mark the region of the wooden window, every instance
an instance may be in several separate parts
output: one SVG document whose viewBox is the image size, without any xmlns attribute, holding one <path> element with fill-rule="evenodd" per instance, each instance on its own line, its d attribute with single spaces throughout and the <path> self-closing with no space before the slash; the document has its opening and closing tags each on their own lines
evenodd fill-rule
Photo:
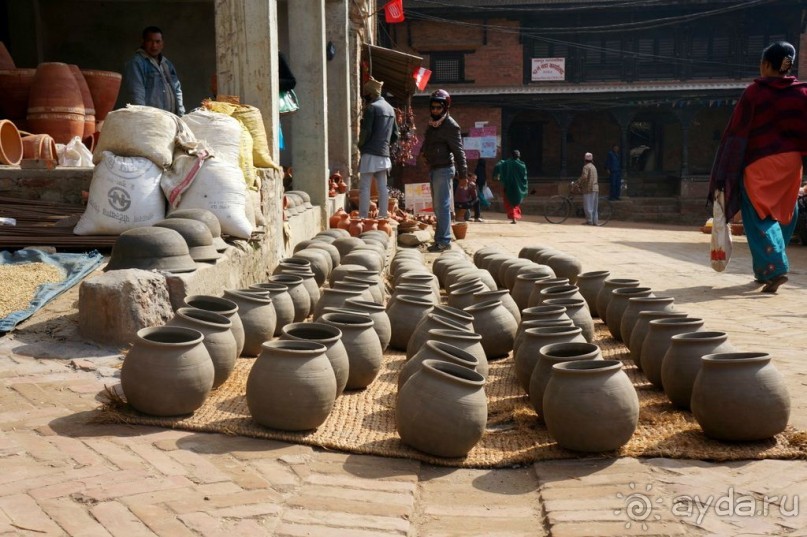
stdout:
<svg viewBox="0 0 807 537">
<path fill-rule="evenodd" d="M 430 55 L 430 69 L 432 72 L 432 81 L 440 83 L 459 83 L 466 82 L 464 70 L 464 53 L 458 52 L 432 52 Z"/>
</svg>

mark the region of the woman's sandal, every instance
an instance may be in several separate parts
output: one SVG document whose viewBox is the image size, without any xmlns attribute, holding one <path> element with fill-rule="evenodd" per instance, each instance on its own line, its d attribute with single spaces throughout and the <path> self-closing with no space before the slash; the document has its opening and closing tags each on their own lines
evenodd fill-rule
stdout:
<svg viewBox="0 0 807 537">
<path fill-rule="evenodd" d="M 788 279 L 785 275 L 781 275 L 767 282 L 760 292 L 767 293 L 776 293 L 780 286 L 788 281 Z"/>
</svg>

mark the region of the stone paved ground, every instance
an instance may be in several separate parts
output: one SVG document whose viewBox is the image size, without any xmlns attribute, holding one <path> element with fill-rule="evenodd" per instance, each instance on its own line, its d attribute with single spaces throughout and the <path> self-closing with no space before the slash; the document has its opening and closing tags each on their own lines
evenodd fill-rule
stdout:
<svg viewBox="0 0 807 537">
<path fill-rule="evenodd" d="M 715 464 L 700 461 L 659 459 L 586 459 L 539 463 L 528 467 L 496 470 L 472 470 L 435 467 L 413 461 L 346 454 L 278 442 L 150 428 L 87 423 L 100 389 L 116 382 L 120 352 L 81 343 L 75 332 L 76 288 L 55 301 L 0 342 L 0 535 L 136 536 L 145 535 L 179 536 L 260 535 L 297 536 L 461 536 L 780 535 L 807 535 L 807 464 L 803 461 L 756 461 Z M 675 296 L 678 308 L 704 318 L 709 329 L 726 330 L 737 349 L 770 351 L 786 378 L 793 402 L 791 424 L 807 431 L 805 307 L 807 303 L 807 248 L 791 247 L 792 279 L 776 296 L 762 295 L 751 282 L 748 250 L 740 236 L 728 272 L 719 275 L 708 267 L 708 236 L 688 228 L 613 223 L 601 228 L 582 226 L 573 220 L 557 227 L 531 218 L 514 226 L 493 214 L 487 223 L 474 224 L 460 247 L 469 252 L 495 242 L 514 254 L 525 245 L 546 244 L 579 256 L 586 270 L 609 269 L 614 277 L 635 277 L 658 292 Z M 628 509 L 636 516 L 649 507 L 645 520 L 630 520 Z"/>
</svg>

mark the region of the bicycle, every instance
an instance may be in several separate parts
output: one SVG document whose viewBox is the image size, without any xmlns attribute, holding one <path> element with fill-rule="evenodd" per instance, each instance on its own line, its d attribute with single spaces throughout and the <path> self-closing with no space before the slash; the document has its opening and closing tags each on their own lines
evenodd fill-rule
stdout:
<svg viewBox="0 0 807 537">
<path fill-rule="evenodd" d="M 544 217 L 549 223 L 556 224 L 560 224 L 564 222 L 573 214 L 578 217 L 586 217 L 581 203 L 578 203 L 575 194 L 580 194 L 575 181 L 571 181 L 569 188 L 569 194 L 563 195 L 553 195 L 544 203 Z M 598 226 L 606 225 L 610 220 L 613 214 L 613 206 L 610 200 L 605 196 L 600 196 L 598 202 Z"/>
</svg>

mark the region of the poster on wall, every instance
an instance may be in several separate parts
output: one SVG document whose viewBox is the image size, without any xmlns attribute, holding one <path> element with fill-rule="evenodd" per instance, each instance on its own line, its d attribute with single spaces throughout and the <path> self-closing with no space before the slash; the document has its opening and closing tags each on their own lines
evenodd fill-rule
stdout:
<svg viewBox="0 0 807 537">
<path fill-rule="evenodd" d="M 565 80 L 565 58 L 532 58 L 531 81 L 561 81 Z"/>
<path fill-rule="evenodd" d="M 481 158 L 495 158 L 497 153 L 498 141 L 497 128 L 494 126 L 487 126 L 483 127 L 477 127 L 469 129 L 469 136 L 462 141 L 466 150 L 466 157 L 469 161 Z"/>
<path fill-rule="evenodd" d="M 430 183 L 425 183 L 413 183 L 405 185 L 405 190 L 406 210 L 412 210 L 415 214 L 424 213 L 433 213 Z"/>
</svg>

